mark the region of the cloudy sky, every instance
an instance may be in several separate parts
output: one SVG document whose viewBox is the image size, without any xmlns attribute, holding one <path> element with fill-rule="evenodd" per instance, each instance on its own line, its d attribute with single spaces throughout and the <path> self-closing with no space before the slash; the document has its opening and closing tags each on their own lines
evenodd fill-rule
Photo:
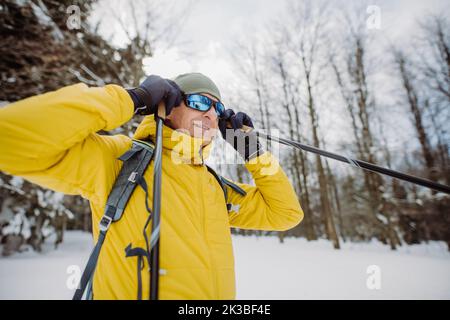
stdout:
<svg viewBox="0 0 450 320">
<path fill-rule="evenodd" d="M 183 16 L 183 22 L 174 42 L 170 44 L 159 43 L 154 52 L 154 56 L 145 60 L 145 69 L 148 74 L 156 74 L 169 78 L 185 72 L 201 72 L 211 77 L 220 88 L 225 104 L 229 103 L 230 88 L 240 86 L 236 76 L 236 64 L 230 57 L 230 52 L 238 39 L 243 36 L 249 38 L 261 36 L 272 21 L 281 20 L 288 0 L 163 0 L 149 0 L 168 21 L 177 13 Z M 369 5 L 377 5 L 380 9 L 380 29 L 375 31 L 378 39 L 386 40 L 374 44 L 383 56 L 383 46 L 389 42 L 397 44 L 408 43 L 417 35 L 417 20 L 429 12 L 449 12 L 447 0 L 329 0 L 337 8 L 360 9 L 360 18 L 366 20 L 369 15 L 366 10 Z M 117 45 L 126 44 L 126 38 L 110 14 L 112 9 L 125 15 L 128 0 L 107 0 L 100 3 L 93 15 L 94 19 L 102 20 L 102 32 L 107 36 L 112 37 Z M 386 121 L 386 126 L 398 131 L 389 134 L 395 138 L 396 148 L 403 152 L 403 142 L 413 133 L 404 129 L 411 125 L 409 120 L 392 117 L 393 125 Z M 325 137 L 329 141 L 342 138 L 332 133 Z M 330 117 L 331 124 L 339 122 L 335 117 Z M 388 95 L 382 96 L 391 99 Z M 389 91 L 389 80 L 387 86 Z"/>
<path fill-rule="evenodd" d="M 218 83 L 219 87 L 225 87 L 234 80 L 233 74 L 235 71 L 228 52 L 239 37 L 255 35 L 263 31 L 266 26 L 270 21 L 279 19 L 284 11 L 287 0 L 163 0 L 148 1 L 158 8 L 164 14 L 183 11 L 184 21 L 175 42 L 169 46 L 164 45 L 156 48 L 154 56 L 145 61 L 147 73 L 158 74 L 165 77 L 173 77 L 180 73 L 196 71 L 204 73 L 211 77 Z M 329 0 L 338 7 L 346 6 L 351 7 L 359 6 L 364 10 L 365 6 L 360 3 L 379 6 L 381 13 L 381 29 L 377 31 L 387 38 L 397 41 L 404 39 L 410 39 L 416 31 L 415 26 L 415 21 L 429 11 L 439 11 L 446 10 L 447 0 L 375 0 L 371 1 L 351 0 Z M 119 9 L 127 6 L 127 0 L 118 0 L 114 1 L 102 1 L 94 13 L 95 19 L 103 19 L 102 30 L 109 37 L 113 32 L 114 40 L 119 45 L 125 43 L 126 39 L 120 31 L 120 27 L 110 18 L 110 10 L 122 11 L 123 15 L 127 10 Z M 365 18 L 369 15 L 362 12 L 361 18 Z"/>
<path fill-rule="evenodd" d="M 187 72 L 196 70 L 208 74 L 221 84 L 226 85 L 232 76 L 233 71 L 228 58 L 227 51 L 233 44 L 237 38 L 243 34 L 252 34 L 262 30 L 271 20 L 276 20 L 283 11 L 286 1 L 282 0 L 275 1 L 271 0 L 193 0 L 189 10 L 189 17 L 183 25 L 179 38 L 180 41 L 184 41 L 183 46 L 187 45 L 189 50 L 197 53 L 193 56 L 184 56 L 176 45 L 171 48 L 155 52 L 155 56 L 148 61 L 148 70 L 154 73 L 171 77 L 183 72 Z M 394 39 L 409 38 L 415 34 L 414 24 L 416 19 L 421 17 L 425 12 L 439 8 L 445 9 L 447 1 L 437 0 L 402 0 L 378 1 L 374 0 L 366 3 L 380 6 L 381 12 L 381 27 L 380 32 Z M 350 6 L 354 3 L 360 3 L 363 1 L 343 1 L 329 0 Z M 174 2 L 184 6 L 186 0 L 174 0 Z"/>
<path fill-rule="evenodd" d="M 269 22 L 279 19 L 284 10 L 287 0 L 153 0 L 149 1 L 157 10 L 167 16 L 175 12 L 182 13 L 184 20 L 174 43 L 157 47 L 154 56 L 146 61 L 146 66 L 149 73 L 159 74 L 166 77 L 173 77 L 183 72 L 198 71 L 210 75 L 216 81 L 226 86 L 233 74 L 233 68 L 229 53 L 237 39 L 243 36 L 248 37 L 261 35 Z M 358 6 L 364 10 L 366 6 L 361 4 L 376 5 L 381 9 L 381 28 L 377 32 L 394 41 L 412 38 L 416 32 L 415 21 L 426 13 L 448 10 L 448 1 L 444 0 L 329 0 L 337 7 L 353 7 Z M 100 1 L 93 15 L 94 21 L 103 20 L 101 31 L 109 37 L 113 34 L 115 43 L 119 45 L 126 43 L 126 39 L 120 28 L 111 16 L 110 11 L 122 12 L 124 20 L 129 19 L 126 13 L 127 0 Z M 367 13 L 361 11 L 361 18 L 367 18 Z"/>
</svg>

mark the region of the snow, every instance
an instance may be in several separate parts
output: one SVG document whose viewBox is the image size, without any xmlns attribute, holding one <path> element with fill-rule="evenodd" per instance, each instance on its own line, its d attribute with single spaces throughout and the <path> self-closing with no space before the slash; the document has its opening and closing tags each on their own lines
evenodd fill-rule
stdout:
<svg viewBox="0 0 450 320">
<path fill-rule="evenodd" d="M 31 236 L 30 223 L 26 216 L 26 212 L 24 208 L 19 208 L 14 216 L 12 220 L 9 221 L 9 224 L 0 231 L 2 235 L 7 235 L 12 234 L 17 235 L 21 234 L 24 238 L 24 239 L 28 239 Z"/>
<path fill-rule="evenodd" d="M 443 242 L 431 242 L 427 244 L 404 246 L 395 252 L 378 242 L 364 243 L 343 243 L 340 251 L 332 249 L 330 243 L 324 240 L 308 242 L 304 239 L 285 238 L 285 244 L 280 244 L 277 237 L 253 237 L 233 236 L 236 266 L 237 298 L 242 299 L 450 299 L 450 254 Z M 6 258 L 0 258 L 0 299 L 70 299 L 74 291 L 67 286 L 74 266 L 84 266 L 92 247 L 91 234 L 79 231 L 70 231 L 65 234 L 65 239 L 58 249 L 54 250 L 47 246 L 42 254 L 29 251 Z M 368 289 L 367 282 L 374 265 L 380 270 L 380 289 Z"/>
<path fill-rule="evenodd" d="M 32 9 L 34 14 L 38 20 L 40 24 L 51 27 L 52 29 L 52 35 L 55 40 L 61 43 L 64 39 L 64 35 L 59 28 L 49 15 L 48 10 L 44 3 L 40 0 L 38 0 L 38 5 L 30 1 L 29 4 L 30 5 Z M 19 5 L 24 5 L 19 2 Z"/>
<path fill-rule="evenodd" d="M 285 238 L 285 243 L 280 245 L 277 238 L 254 238 L 234 237 L 237 272 L 237 299 L 450 299 L 450 255 L 445 244 L 441 242 L 401 247 L 396 251 L 391 251 L 388 247 L 376 242 L 368 243 L 342 243 L 343 248 L 339 251 L 332 249 L 329 242 L 322 240 L 309 243 L 304 239 Z M 366 284 L 368 278 L 367 269 L 373 265 L 379 266 L 381 273 L 381 288 L 377 290 L 369 290 Z"/>
<path fill-rule="evenodd" d="M 91 234 L 78 231 L 70 231 L 65 233 L 64 242 L 59 246 L 57 250 L 53 250 L 53 239 L 48 239 L 47 244 L 43 246 L 43 253 L 37 253 L 31 250 L 21 253 L 17 253 L 9 257 L 0 257 L 0 283 L 2 284 L 0 290 L 0 299 L 71 299 L 73 294 L 73 290 L 68 288 L 66 284 L 70 275 L 68 271 L 71 266 L 77 265 L 83 268 L 88 258 L 92 245 Z"/>
</svg>

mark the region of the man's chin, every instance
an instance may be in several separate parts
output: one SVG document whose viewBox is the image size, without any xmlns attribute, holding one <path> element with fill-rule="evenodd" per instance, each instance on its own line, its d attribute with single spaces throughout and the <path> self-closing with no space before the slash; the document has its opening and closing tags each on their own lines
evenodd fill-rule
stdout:
<svg viewBox="0 0 450 320">
<path fill-rule="evenodd" d="M 193 137 L 200 139 L 204 142 L 207 143 L 209 143 L 213 141 L 216 135 L 211 132 L 210 133 L 209 130 L 205 132 L 203 132 L 203 135 L 193 135 Z"/>
<path fill-rule="evenodd" d="M 218 129 L 212 128 L 208 128 L 208 129 L 196 127 L 194 125 L 191 136 L 201 139 L 206 140 L 211 140 L 217 135 L 218 131 Z"/>
</svg>

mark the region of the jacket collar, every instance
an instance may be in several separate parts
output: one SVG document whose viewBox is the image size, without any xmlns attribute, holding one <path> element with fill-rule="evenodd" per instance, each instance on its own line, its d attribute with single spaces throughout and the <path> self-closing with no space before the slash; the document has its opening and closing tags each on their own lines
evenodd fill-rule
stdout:
<svg viewBox="0 0 450 320">
<path fill-rule="evenodd" d="M 188 163 L 196 165 L 203 165 L 205 160 L 207 159 L 211 151 L 213 143 L 209 143 L 208 145 L 202 147 L 203 140 L 200 138 L 196 138 L 177 130 L 173 129 L 164 124 L 163 131 L 163 135 L 162 139 L 163 143 L 163 152 L 169 152 L 174 162 Z M 134 139 L 155 141 L 156 126 L 156 122 L 153 115 L 150 115 L 145 117 L 136 130 L 133 136 Z"/>
</svg>

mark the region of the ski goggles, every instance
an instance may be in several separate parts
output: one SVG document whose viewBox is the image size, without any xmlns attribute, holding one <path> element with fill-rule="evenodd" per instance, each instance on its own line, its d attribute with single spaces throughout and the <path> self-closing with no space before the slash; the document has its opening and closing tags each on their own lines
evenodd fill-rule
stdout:
<svg viewBox="0 0 450 320">
<path fill-rule="evenodd" d="M 184 98 L 186 106 L 195 110 L 196 110 L 204 112 L 210 111 L 211 107 L 214 107 L 216 113 L 219 118 L 223 115 L 225 111 L 225 107 L 221 102 L 217 102 L 207 97 L 200 94 L 187 94 Z"/>
</svg>

